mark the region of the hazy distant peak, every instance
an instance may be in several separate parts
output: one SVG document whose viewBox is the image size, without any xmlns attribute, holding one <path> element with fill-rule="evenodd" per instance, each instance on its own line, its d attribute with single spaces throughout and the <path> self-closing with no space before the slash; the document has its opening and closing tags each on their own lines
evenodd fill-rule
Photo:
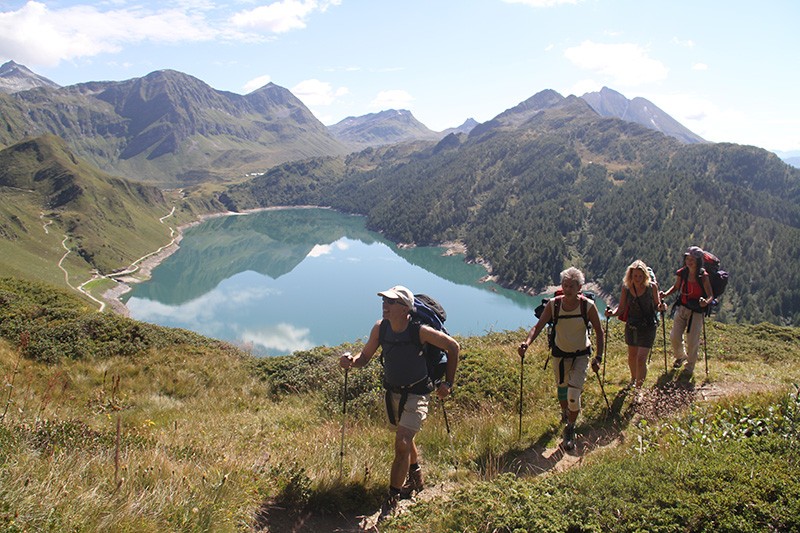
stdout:
<svg viewBox="0 0 800 533">
<path fill-rule="evenodd" d="M 604 86 L 599 92 L 586 93 L 581 98 L 585 101 L 601 116 L 616 118 L 639 124 L 649 129 L 663 133 L 689 144 L 707 142 L 699 136 L 691 131 L 647 99 L 639 97 L 630 100 L 620 93 Z"/>
<path fill-rule="evenodd" d="M 39 87 L 56 88 L 61 87 L 54 82 L 33 72 L 23 65 L 17 63 L 12 60 L 7 62 L 0 66 L 0 92 L 4 92 L 9 94 L 23 91 Z"/>
<path fill-rule="evenodd" d="M 417 140 L 438 140 L 441 136 L 428 128 L 416 119 L 410 111 L 403 109 L 388 109 L 376 113 L 372 113 L 357 117 L 350 116 L 333 125 L 329 126 L 329 130 L 337 139 L 354 147 L 377 146 Z"/>
</svg>

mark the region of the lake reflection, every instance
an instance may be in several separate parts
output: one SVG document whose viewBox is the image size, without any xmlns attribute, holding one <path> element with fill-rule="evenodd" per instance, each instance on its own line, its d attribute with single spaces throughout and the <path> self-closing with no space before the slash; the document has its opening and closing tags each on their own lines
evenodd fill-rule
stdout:
<svg viewBox="0 0 800 533">
<path fill-rule="evenodd" d="M 399 283 L 437 298 L 448 312 L 447 329 L 455 335 L 480 335 L 492 331 L 530 327 L 534 322 L 533 310 L 540 300 L 478 280 L 487 273 L 481 266 L 464 264 L 462 256 L 443 257 L 441 248 L 399 249 L 376 233 L 365 230 L 363 217 L 350 216 L 324 209 L 286 209 L 213 219 L 186 231 L 179 250 L 153 271 L 152 280 L 135 286 L 127 302 L 132 318 L 162 325 L 183 328 L 240 345 L 260 355 L 280 355 L 317 346 L 364 340 L 381 313 L 381 301 L 376 293 Z"/>
</svg>

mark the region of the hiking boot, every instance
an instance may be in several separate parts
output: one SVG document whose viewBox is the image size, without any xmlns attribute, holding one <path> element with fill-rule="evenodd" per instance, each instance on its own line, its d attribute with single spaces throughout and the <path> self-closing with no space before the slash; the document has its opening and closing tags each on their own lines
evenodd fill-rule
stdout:
<svg viewBox="0 0 800 533">
<path fill-rule="evenodd" d="M 678 369 L 682 367 L 683 365 L 687 360 L 687 358 L 679 358 L 675 360 L 673 364 L 673 369 Z"/>
<path fill-rule="evenodd" d="M 413 495 L 422 491 L 424 487 L 422 469 L 418 467 L 415 469 L 409 469 L 409 473 L 404 485 L 401 489 L 400 494 L 401 499 L 407 499 L 412 497 Z"/>
<path fill-rule="evenodd" d="M 570 451 L 574 450 L 575 446 L 575 434 L 574 425 L 568 424 L 564 429 L 562 445 L 566 451 Z"/>
<path fill-rule="evenodd" d="M 400 493 L 390 490 L 387 496 L 387 498 L 384 502 L 381 507 L 379 516 L 377 521 L 381 521 L 392 515 L 397 508 L 400 497 Z"/>
</svg>

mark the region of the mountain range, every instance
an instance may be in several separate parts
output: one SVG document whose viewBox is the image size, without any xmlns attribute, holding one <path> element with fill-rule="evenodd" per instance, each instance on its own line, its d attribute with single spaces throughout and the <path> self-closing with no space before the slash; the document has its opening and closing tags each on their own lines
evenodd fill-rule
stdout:
<svg viewBox="0 0 800 533">
<path fill-rule="evenodd" d="M 609 294 L 617 291 L 619 275 L 634 257 L 645 259 L 662 277 L 674 269 L 675 256 L 689 244 L 698 244 L 718 254 L 733 274 L 718 317 L 724 320 L 800 324 L 800 174 L 771 153 L 755 147 L 703 142 L 664 118 L 663 112 L 644 100 L 629 103 L 610 88 L 584 98 L 544 90 L 482 124 L 465 123 L 463 131 L 431 132 L 405 111 L 389 111 L 343 121 L 327 129 L 287 90 L 271 84 L 245 96 L 215 91 L 196 78 L 172 71 L 160 71 L 125 82 L 94 82 L 59 88 L 40 87 L 0 96 L 0 139 L 9 147 L 0 154 L 2 205 L 0 212 L 0 248 L 3 270 L 38 277 L 26 266 L 42 255 L 38 269 L 52 268 L 65 245 L 53 235 L 41 240 L 36 225 L 50 226 L 69 238 L 84 266 L 106 273 L 128 265 L 133 256 L 166 243 L 166 226 L 158 222 L 173 204 L 184 221 L 202 212 L 235 211 L 278 205 L 317 204 L 367 216 L 368 226 L 396 242 L 430 244 L 459 239 L 466 244 L 469 259 L 486 263 L 503 286 L 538 291 L 555 281 L 564 265 L 577 264 Z M 136 188 L 145 177 L 154 185 L 181 185 L 168 203 L 156 187 Z M 648 117 L 648 127 L 615 116 Z M 20 249 L 31 261 L 8 261 Z M 137 179 L 111 178 L 107 170 Z M 672 130 L 669 136 L 653 127 Z"/>
<path fill-rule="evenodd" d="M 358 117 L 349 117 L 329 127 L 325 126 L 288 90 L 272 83 L 244 96 L 214 89 L 197 78 L 171 70 L 156 71 L 140 78 L 113 82 L 87 82 L 63 88 L 11 60 L 0 68 L 0 145 L 9 145 L 27 138 L 49 133 L 63 138 L 77 155 L 108 172 L 165 186 L 183 186 L 210 181 L 231 181 L 283 162 L 318 156 L 334 156 L 365 148 L 410 141 L 440 140 L 451 133 L 468 133 L 479 124 L 471 118 L 460 126 L 438 132 L 433 132 L 406 110 L 387 110 Z M 598 93 L 588 93 L 582 97 L 601 116 L 615 117 L 638 123 L 689 143 L 703 141 L 653 104 L 639 97 L 631 101 L 615 91 L 605 88 Z"/>
<path fill-rule="evenodd" d="M 165 69 L 140 78 L 117 82 L 89 82 L 66 87 L 39 87 L 10 94 L 0 94 L 0 144 L 9 145 L 27 138 L 49 133 L 61 137 L 81 157 L 102 169 L 133 179 L 171 186 L 230 179 L 286 161 L 321 155 L 344 154 L 348 149 L 288 90 L 271 83 L 244 96 L 212 89 L 198 78 Z"/>
</svg>

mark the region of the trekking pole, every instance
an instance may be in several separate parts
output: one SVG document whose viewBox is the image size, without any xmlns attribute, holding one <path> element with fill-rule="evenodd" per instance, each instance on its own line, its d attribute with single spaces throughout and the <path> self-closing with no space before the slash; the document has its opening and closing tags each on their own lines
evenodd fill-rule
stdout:
<svg viewBox="0 0 800 533">
<path fill-rule="evenodd" d="M 661 310 L 661 336 L 664 340 L 664 373 L 667 374 L 667 321 L 666 323 L 667 316 L 665 312 Z"/>
<path fill-rule="evenodd" d="M 347 388 L 349 368 L 345 370 L 343 389 L 342 423 L 341 434 L 340 457 L 340 470 L 339 477 L 342 478 L 343 474 L 344 443 L 346 422 L 346 410 Z"/>
<path fill-rule="evenodd" d="M 705 318 L 705 314 L 703 314 L 702 324 L 703 330 L 703 344 L 704 352 L 705 368 L 705 372 L 706 380 L 708 377 L 708 365 L 707 342 L 706 335 Z"/>
<path fill-rule="evenodd" d="M 605 331 L 604 348 L 602 356 L 603 356 L 603 381 L 605 378 L 606 363 L 607 348 L 609 340 L 608 336 L 609 318 L 610 317 L 606 317 Z"/>
<path fill-rule="evenodd" d="M 519 421 L 518 440 L 521 440 L 522 428 L 523 406 L 523 390 L 524 368 L 524 354 L 520 356 L 521 360 L 520 369 L 520 385 L 519 408 Z"/>
<path fill-rule="evenodd" d="M 442 406 L 442 410 L 443 412 L 446 429 L 449 438 L 451 436 L 451 432 L 445 404 L 445 402 L 443 399 L 439 399 Z"/>
<path fill-rule="evenodd" d="M 666 337 L 665 314 L 665 312 L 661 310 L 662 328 L 663 346 L 665 375 L 668 371 L 667 366 L 667 360 Z"/>
<path fill-rule="evenodd" d="M 610 404 L 605 391 L 602 379 L 601 379 L 599 374 L 596 370 L 595 373 L 598 379 L 600 386 L 602 395 L 604 399 L 607 406 L 608 412 L 609 415 L 611 411 L 611 409 Z"/>
</svg>

